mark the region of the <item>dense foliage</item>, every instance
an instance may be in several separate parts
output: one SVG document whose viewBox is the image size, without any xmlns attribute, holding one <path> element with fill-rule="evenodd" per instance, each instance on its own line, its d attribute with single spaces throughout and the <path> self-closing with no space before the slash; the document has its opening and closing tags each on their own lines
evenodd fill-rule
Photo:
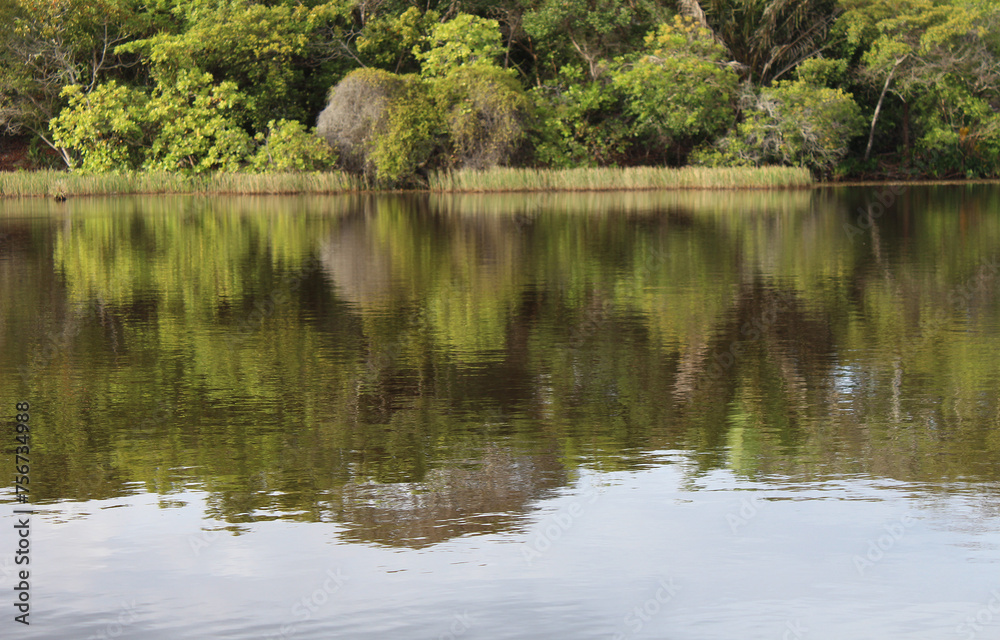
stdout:
<svg viewBox="0 0 1000 640">
<path fill-rule="evenodd" d="M 820 175 L 1000 176 L 1000 6 L 979 0 L 514 0 L 491 4 L 464 0 L 412 4 L 395 0 L 187 0 L 179 2 L 122 0 L 6 0 L 0 4 L 0 18 L 7 27 L 0 35 L 0 134 L 26 136 L 53 150 L 63 165 L 85 172 L 160 169 L 190 172 L 308 170 L 336 166 L 366 175 L 374 184 L 418 184 L 428 170 L 509 165 L 552 167 L 703 163 L 729 165 L 783 164 L 809 167 Z"/>
</svg>

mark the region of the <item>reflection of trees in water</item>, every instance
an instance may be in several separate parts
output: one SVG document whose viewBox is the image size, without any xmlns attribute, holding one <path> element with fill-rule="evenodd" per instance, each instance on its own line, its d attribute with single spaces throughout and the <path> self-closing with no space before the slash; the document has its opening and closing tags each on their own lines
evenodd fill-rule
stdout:
<svg viewBox="0 0 1000 640">
<path fill-rule="evenodd" d="M 185 213 L 188 223 L 163 212 L 75 221 L 0 264 L 4 298 L 51 312 L 34 333 L 6 318 L 0 345 L 33 344 L 74 317 L 78 324 L 60 358 L 41 365 L 31 393 L 54 414 L 38 435 L 50 447 L 38 463 L 48 500 L 113 494 L 140 479 L 149 490 L 177 491 L 163 470 L 191 465 L 212 497 L 209 509 L 231 522 L 266 517 L 339 520 L 359 539 L 409 545 L 511 526 L 535 498 L 564 483 L 574 465 L 633 468 L 643 450 L 697 450 L 700 470 L 724 467 L 751 474 L 872 473 L 905 480 L 966 476 L 996 478 L 1000 405 L 985 388 L 999 380 L 996 288 L 977 281 L 967 309 L 932 327 L 922 319 L 974 274 L 976 257 L 951 257 L 947 211 L 911 217 L 906 238 L 887 214 L 878 221 L 878 248 L 842 233 L 840 205 L 797 192 L 787 202 L 775 194 L 663 194 L 616 205 L 614 193 L 537 199 L 513 196 L 444 200 L 359 197 L 326 219 Z M 322 274 L 303 282 L 232 347 L 219 338 L 232 323 L 220 308 L 253 309 L 311 254 L 321 256 Z M 170 415 L 158 424 L 135 424 L 158 400 L 170 402 Z M 999 224 L 959 238 L 987 247 L 1000 239 Z M 96 297 L 107 301 L 99 313 L 71 313 Z"/>
</svg>

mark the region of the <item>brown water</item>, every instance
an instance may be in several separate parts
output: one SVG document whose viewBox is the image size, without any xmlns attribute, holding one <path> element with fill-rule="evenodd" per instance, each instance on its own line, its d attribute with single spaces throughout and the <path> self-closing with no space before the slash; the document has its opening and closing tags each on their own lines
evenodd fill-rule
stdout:
<svg viewBox="0 0 1000 640">
<path fill-rule="evenodd" d="M 32 507 L 31 626 L 16 624 L 8 603 L 0 637 L 52 638 L 679 638 L 1000 638 L 1000 361 L 1000 191 L 994 186 L 899 187 L 886 208 L 886 189 L 854 188 L 791 192 L 219 199 L 177 198 L 0 201 L 0 405 L 13 421 L 17 401 L 31 402 L 30 505 L 17 505 L 11 477 L 0 491 L 0 586 L 14 587 L 15 508 Z M 10 428 L 2 455 L 12 471 L 14 432 Z"/>
</svg>

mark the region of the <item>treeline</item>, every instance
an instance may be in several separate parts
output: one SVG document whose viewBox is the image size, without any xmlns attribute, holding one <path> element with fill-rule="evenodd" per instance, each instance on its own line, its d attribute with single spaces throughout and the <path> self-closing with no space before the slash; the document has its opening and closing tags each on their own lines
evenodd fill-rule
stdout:
<svg viewBox="0 0 1000 640">
<path fill-rule="evenodd" d="M 429 171 L 509 165 L 535 167 L 663 165 L 753 166 L 775 164 L 808 167 L 820 176 L 993 177 L 1000 175 L 1000 7 L 987 0 L 510 0 L 499 3 L 464 1 L 411 3 L 394 0 L 275 1 L 227 0 L 2 0 L 0 8 L 0 122 L 4 134 L 29 136 L 37 148 L 50 148 L 64 165 L 79 171 L 278 171 L 344 168 L 385 186 L 421 183 Z"/>
</svg>

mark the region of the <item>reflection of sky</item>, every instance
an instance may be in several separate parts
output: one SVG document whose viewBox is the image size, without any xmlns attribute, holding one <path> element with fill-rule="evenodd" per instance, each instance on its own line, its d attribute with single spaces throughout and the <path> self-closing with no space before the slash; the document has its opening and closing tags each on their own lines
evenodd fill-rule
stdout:
<svg viewBox="0 0 1000 640">
<path fill-rule="evenodd" d="M 163 509 L 157 495 L 141 494 L 114 500 L 44 505 L 32 521 L 32 626 L 16 632 L 23 638 L 78 639 L 117 629 L 116 620 L 128 621 L 121 638 L 278 638 L 285 623 L 288 638 L 438 638 L 459 629 L 462 638 L 608 638 L 613 636 L 685 639 L 794 637 L 793 628 L 805 638 L 941 638 L 954 636 L 958 625 L 986 607 L 1000 582 L 1000 518 L 985 506 L 981 484 L 976 494 L 957 485 L 949 494 L 908 484 L 856 477 L 821 483 L 747 482 L 723 470 L 696 476 L 676 453 L 639 472 L 583 473 L 573 488 L 539 503 L 518 532 L 464 537 L 418 550 L 345 542 L 338 537 L 339 524 L 278 521 L 249 523 L 241 535 L 204 533 L 225 524 L 203 519 L 206 494 L 192 492 L 168 496 L 180 506 Z M 10 503 L 3 506 L 0 528 L 8 533 L 13 522 Z M 885 548 L 868 564 L 857 564 L 879 542 Z M 1000 635 L 998 615 L 982 637 Z M 669 597 L 661 585 L 671 585 L 677 593 Z M 331 574 L 347 579 L 339 589 Z M 653 613 L 636 616 L 637 605 Z"/>
</svg>

